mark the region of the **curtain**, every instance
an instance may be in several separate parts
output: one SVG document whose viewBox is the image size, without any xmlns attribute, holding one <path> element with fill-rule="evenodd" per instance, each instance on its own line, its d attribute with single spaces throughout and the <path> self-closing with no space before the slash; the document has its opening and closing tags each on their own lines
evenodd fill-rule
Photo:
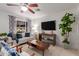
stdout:
<svg viewBox="0 0 79 59">
<path fill-rule="evenodd" d="M 15 29 L 15 25 L 16 23 L 15 19 L 16 17 L 9 15 L 9 32 L 14 33 Z"/>
</svg>

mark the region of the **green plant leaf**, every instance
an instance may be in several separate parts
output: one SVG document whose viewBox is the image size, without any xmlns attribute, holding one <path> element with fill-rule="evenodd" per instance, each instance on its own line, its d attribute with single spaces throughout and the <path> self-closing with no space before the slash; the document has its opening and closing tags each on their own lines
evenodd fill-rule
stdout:
<svg viewBox="0 0 79 59">
<path fill-rule="evenodd" d="M 75 22 L 75 18 L 72 13 L 67 13 L 62 17 L 61 22 L 59 25 L 59 29 L 61 30 L 61 35 L 64 36 L 68 33 L 69 34 L 72 30 L 72 29 L 71 25 Z M 69 43 L 67 40 L 65 41 L 68 43 Z"/>
</svg>

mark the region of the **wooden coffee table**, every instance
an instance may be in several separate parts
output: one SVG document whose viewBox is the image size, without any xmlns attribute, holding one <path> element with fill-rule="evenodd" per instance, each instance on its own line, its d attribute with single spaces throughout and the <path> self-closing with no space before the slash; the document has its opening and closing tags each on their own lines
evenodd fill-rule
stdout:
<svg viewBox="0 0 79 59">
<path fill-rule="evenodd" d="M 37 40 L 30 40 L 32 41 L 27 41 L 27 43 L 28 45 L 33 47 L 43 52 L 43 57 L 44 55 L 44 53 L 47 48 L 48 50 L 49 44 L 46 43 L 41 41 L 37 42 Z"/>
</svg>

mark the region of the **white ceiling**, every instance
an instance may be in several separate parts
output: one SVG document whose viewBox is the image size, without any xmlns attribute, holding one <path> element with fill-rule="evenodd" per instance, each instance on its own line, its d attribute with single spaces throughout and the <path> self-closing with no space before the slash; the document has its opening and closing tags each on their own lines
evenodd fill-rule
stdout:
<svg viewBox="0 0 79 59">
<path fill-rule="evenodd" d="M 51 14 L 61 12 L 67 9 L 72 9 L 78 6 L 79 4 L 75 3 L 39 3 L 38 6 L 39 4 L 40 11 L 38 12 L 35 13 L 37 14 L 33 14 L 28 11 L 24 12 L 26 13 L 21 13 L 20 11 L 20 7 L 18 6 L 6 6 L 6 4 L 0 4 L 0 10 L 3 10 L 9 12 L 14 13 L 21 16 L 26 17 L 33 18 L 31 19 L 37 18 L 44 17 L 42 16 L 49 15 L 53 15 Z"/>
<path fill-rule="evenodd" d="M 61 12 L 69 9 L 69 10 L 74 8 L 78 6 L 79 4 L 75 3 L 50 3 L 44 4 L 46 3 L 42 4 L 39 4 L 41 11 L 43 11 L 45 13 L 50 14 L 48 15 L 55 13 Z"/>
</svg>

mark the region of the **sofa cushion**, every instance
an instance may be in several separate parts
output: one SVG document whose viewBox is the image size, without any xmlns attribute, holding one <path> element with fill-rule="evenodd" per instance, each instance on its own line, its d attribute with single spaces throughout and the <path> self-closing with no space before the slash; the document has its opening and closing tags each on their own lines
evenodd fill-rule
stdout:
<svg viewBox="0 0 79 59">
<path fill-rule="evenodd" d="M 16 36 L 17 39 L 22 38 L 22 34 L 17 33 Z"/>
<path fill-rule="evenodd" d="M 25 33 L 25 37 L 30 37 L 30 33 Z"/>
</svg>

